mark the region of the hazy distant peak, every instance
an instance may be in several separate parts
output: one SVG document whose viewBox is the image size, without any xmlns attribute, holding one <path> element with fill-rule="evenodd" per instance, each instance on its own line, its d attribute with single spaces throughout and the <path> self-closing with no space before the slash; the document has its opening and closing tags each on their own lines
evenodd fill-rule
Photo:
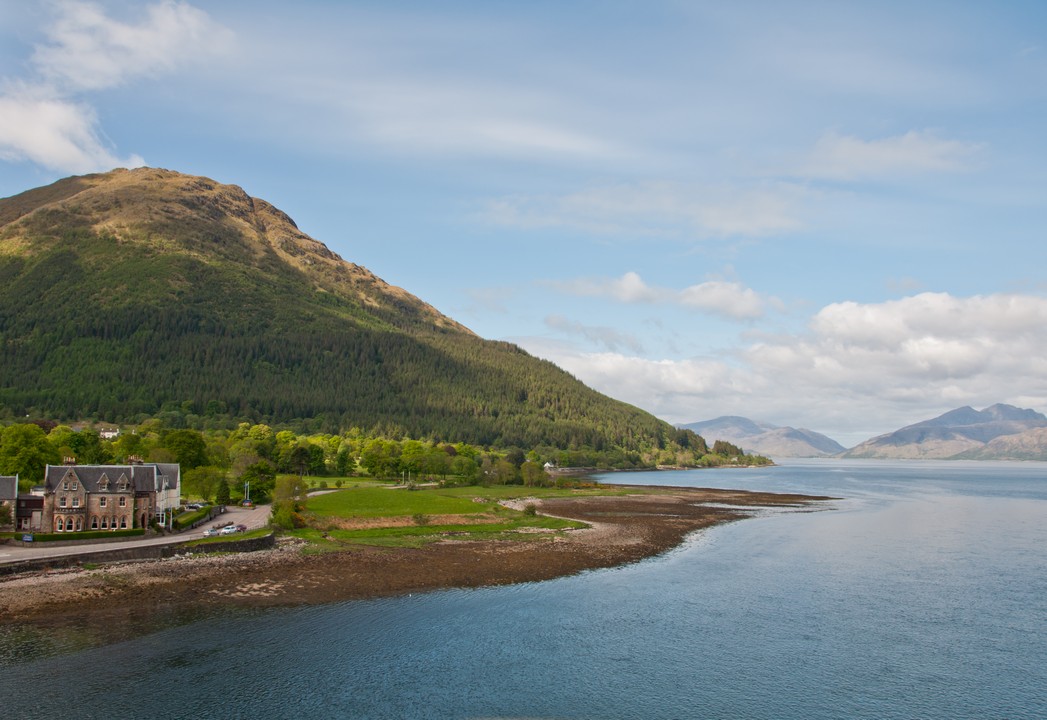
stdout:
<svg viewBox="0 0 1047 720">
<path fill-rule="evenodd" d="M 843 452 L 845 448 L 827 436 L 809 430 L 783 427 L 738 416 L 721 416 L 714 419 L 686 424 L 679 427 L 693 430 L 710 441 L 723 440 L 739 446 L 748 451 L 770 457 L 819 457 L 833 455 Z"/>
</svg>

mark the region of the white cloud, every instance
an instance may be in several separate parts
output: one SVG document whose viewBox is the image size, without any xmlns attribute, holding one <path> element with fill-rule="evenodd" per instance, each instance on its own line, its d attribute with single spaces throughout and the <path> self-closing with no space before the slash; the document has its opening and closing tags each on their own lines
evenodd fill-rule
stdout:
<svg viewBox="0 0 1047 720">
<path fill-rule="evenodd" d="M 99 138 L 94 111 L 90 107 L 58 99 L 25 96 L 0 96 L 0 158 L 10 161 L 28 160 L 53 170 L 80 173 L 116 167 L 137 167 L 144 164 L 142 158 L 135 155 L 123 160 L 114 155 Z"/>
<path fill-rule="evenodd" d="M 586 297 L 608 297 L 622 303 L 655 303 L 668 300 L 671 292 L 648 286 L 638 274 L 630 271 L 624 274 L 621 278 L 602 279 L 581 278 L 569 281 L 549 283 L 554 287 L 568 294 Z"/>
<path fill-rule="evenodd" d="M 925 293 L 895 301 L 870 304 L 847 302 L 828 305 L 813 316 L 807 333 L 766 339 L 738 348 L 722 357 L 675 360 L 651 360 L 613 352 L 588 354 L 561 347 L 541 347 L 538 351 L 597 389 L 674 422 L 689 422 L 730 414 L 821 431 L 848 445 L 967 404 L 980 407 L 1003 401 L 1047 411 L 1047 298 L 1028 295 L 990 295 L 961 298 L 942 293 Z"/>
<path fill-rule="evenodd" d="M 902 135 L 869 141 L 828 131 L 820 138 L 800 173 L 806 177 L 848 181 L 937 172 L 952 172 L 965 169 L 971 158 L 981 147 L 977 144 L 939 138 L 932 132 L 910 131 Z"/>
<path fill-rule="evenodd" d="M 211 20 L 205 12 L 185 3 L 168 0 L 146 7 L 143 20 L 136 24 L 125 23 L 107 16 L 102 8 L 92 3 L 67 0 L 55 4 L 57 15 L 54 24 L 44 30 L 49 42 L 36 48 L 31 60 L 43 76 L 56 85 L 77 90 L 95 90 L 116 86 L 135 76 L 149 76 L 174 70 L 178 65 L 212 55 L 228 45 L 232 39 L 231 33 Z"/>
<path fill-rule="evenodd" d="M 635 353 L 642 353 L 643 349 L 640 343 L 634 336 L 606 327 L 587 326 L 577 322 L 571 321 L 561 315 L 551 315 L 545 318 L 545 323 L 547 327 L 571 336 L 579 337 L 603 347 L 613 352 L 622 347 Z"/>
<path fill-rule="evenodd" d="M 764 297 L 755 291 L 736 282 L 712 280 L 677 290 L 650 286 L 636 272 L 627 272 L 621 278 L 603 279 L 583 278 L 565 282 L 549 283 L 554 287 L 567 294 L 591 297 L 607 297 L 622 303 L 673 304 L 734 320 L 753 320 L 764 316 L 768 304 L 777 307 L 782 305 L 777 299 Z"/>
<path fill-rule="evenodd" d="M 720 281 L 709 281 L 683 289 L 679 294 L 679 300 L 684 306 L 691 307 L 707 312 L 735 319 L 758 319 L 765 314 L 765 300 L 758 292 L 734 282 Z"/>
<path fill-rule="evenodd" d="M 523 227 L 567 226 L 598 233 L 666 236 L 673 237 L 759 237 L 795 231 L 804 225 L 803 212 L 809 193 L 803 186 L 787 183 L 766 183 L 741 186 L 708 185 L 662 182 L 648 182 L 596 188 L 558 196 L 507 196 L 490 201 L 483 216 L 489 221 L 503 225 Z"/>
<path fill-rule="evenodd" d="M 9 161 L 29 161 L 56 171 L 78 173 L 144 165 L 144 160 L 136 154 L 120 159 L 107 144 L 92 105 L 78 98 L 82 93 L 117 86 L 137 76 L 152 76 L 216 52 L 228 42 L 232 34 L 210 20 L 206 13 L 184 3 L 166 1 L 147 7 L 142 22 L 132 25 L 112 19 L 94 3 L 67 0 L 54 3 L 55 21 L 44 31 L 49 43 L 37 46 L 30 61 L 38 76 L 28 79 L 6 80 L 0 99 L 0 158 Z"/>
</svg>

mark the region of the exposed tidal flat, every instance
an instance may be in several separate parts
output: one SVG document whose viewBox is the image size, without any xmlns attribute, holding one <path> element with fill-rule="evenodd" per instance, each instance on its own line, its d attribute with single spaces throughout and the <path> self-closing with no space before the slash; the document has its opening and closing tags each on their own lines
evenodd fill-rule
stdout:
<svg viewBox="0 0 1047 720">
<path fill-rule="evenodd" d="M 1047 466 L 1042 464 L 926 463 L 816 461 L 747 470 L 629 474 L 629 483 L 740 487 L 750 490 L 839 497 L 830 513 L 772 509 L 744 522 L 720 524 L 689 533 L 680 545 L 644 560 L 540 582 L 446 590 L 296 607 L 223 609 L 188 624 L 189 616 L 122 642 L 60 649 L 52 657 L 34 657 L 32 637 L 5 635 L 5 665 L 0 680 L 13 716 L 103 717 L 140 710 L 144 694 L 160 717 L 264 717 L 823 718 L 1038 718 L 1047 716 L 1047 560 Z M 88 667 L 120 669 L 120 693 L 102 682 L 77 681 Z M 150 604 L 147 598 L 124 609 L 131 614 Z"/>
</svg>

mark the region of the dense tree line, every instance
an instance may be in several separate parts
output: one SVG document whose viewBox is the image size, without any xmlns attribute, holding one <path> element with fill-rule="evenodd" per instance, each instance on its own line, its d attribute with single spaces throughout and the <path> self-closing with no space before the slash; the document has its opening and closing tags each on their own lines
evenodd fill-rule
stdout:
<svg viewBox="0 0 1047 720">
<path fill-rule="evenodd" d="M 738 453 L 731 455 L 666 449 L 648 459 L 621 451 L 565 450 L 547 445 L 527 449 L 516 447 L 495 449 L 462 442 L 377 436 L 356 428 L 336 434 L 299 434 L 287 429 L 277 430 L 265 424 L 240 423 L 234 429 L 205 431 L 169 427 L 156 418 L 124 429 L 115 439 L 103 439 L 95 427 L 77 429 L 49 421 L 18 423 L 0 428 L 0 474 L 19 474 L 23 491 L 42 481 L 45 466 L 72 458 L 79 464 L 127 463 L 132 456 L 151 462 L 179 462 L 186 494 L 224 503 L 243 495 L 249 482 L 251 499 L 261 503 L 272 495 L 280 476 L 341 477 L 363 474 L 382 479 L 472 484 L 544 484 L 550 482 L 545 466 L 611 469 L 667 464 L 695 466 L 767 461 Z M 734 446 L 724 445 L 719 448 L 729 453 Z"/>
</svg>

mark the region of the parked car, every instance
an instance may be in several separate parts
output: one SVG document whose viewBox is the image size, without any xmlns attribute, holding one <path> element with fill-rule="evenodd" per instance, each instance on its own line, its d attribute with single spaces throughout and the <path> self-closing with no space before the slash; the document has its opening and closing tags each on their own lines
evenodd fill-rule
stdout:
<svg viewBox="0 0 1047 720">
<path fill-rule="evenodd" d="M 246 532 L 248 528 L 247 527 L 247 526 L 243 524 L 240 524 L 236 525 L 237 532 Z"/>
<path fill-rule="evenodd" d="M 229 525 L 222 528 L 218 531 L 220 535 L 231 535 L 237 533 L 239 531 L 236 525 Z"/>
<path fill-rule="evenodd" d="M 219 530 L 214 528 L 208 528 L 203 533 L 204 537 L 211 537 L 219 535 Z"/>
</svg>

